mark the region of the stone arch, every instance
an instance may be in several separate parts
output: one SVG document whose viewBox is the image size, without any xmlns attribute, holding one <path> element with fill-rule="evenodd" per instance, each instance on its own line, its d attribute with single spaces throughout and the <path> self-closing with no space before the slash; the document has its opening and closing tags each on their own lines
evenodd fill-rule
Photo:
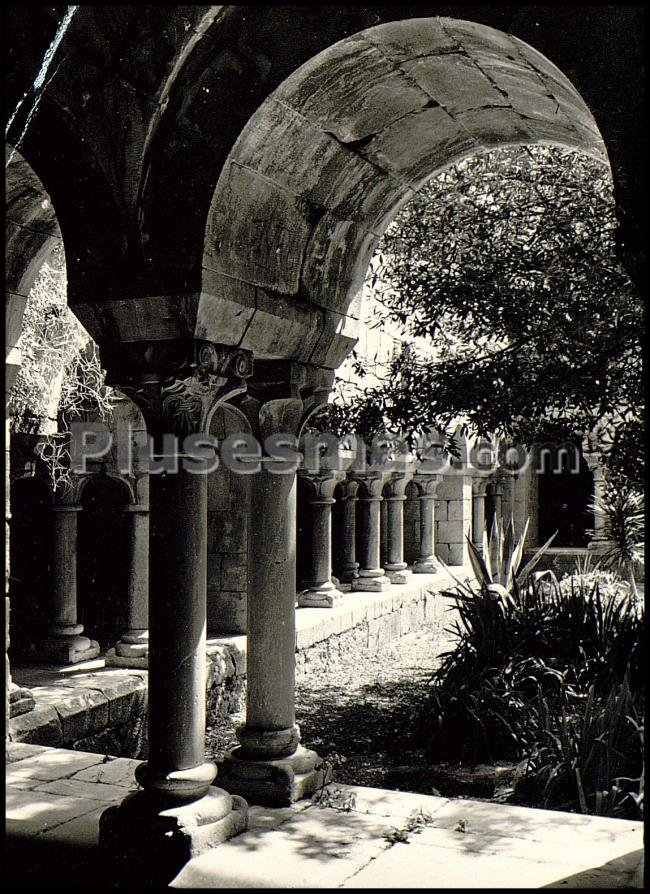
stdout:
<svg viewBox="0 0 650 894">
<path fill-rule="evenodd" d="M 394 215 L 433 174 L 465 156 L 501 145 L 552 143 L 582 151 L 608 164 L 604 143 L 589 109 L 565 75 L 540 53 L 518 39 L 483 25 L 443 17 L 387 23 L 352 35 L 311 58 L 280 85 L 257 110 L 239 136 L 220 175 L 208 219 L 203 260 L 203 291 L 229 316 L 237 304 L 246 308 L 238 331 L 230 333 L 234 342 L 266 359 L 292 359 L 335 370 L 353 345 L 347 312 L 362 283 L 374 246 Z M 278 338 L 268 340 L 269 326 L 276 326 Z"/>
</svg>

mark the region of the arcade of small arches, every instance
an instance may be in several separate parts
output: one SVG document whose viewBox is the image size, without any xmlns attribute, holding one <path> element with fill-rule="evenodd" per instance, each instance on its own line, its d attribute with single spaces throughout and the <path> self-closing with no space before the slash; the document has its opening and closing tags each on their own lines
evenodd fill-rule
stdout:
<svg viewBox="0 0 650 894">
<path fill-rule="evenodd" d="M 600 100 L 598 123 L 576 87 L 555 64 L 519 38 L 484 24 L 437 17 L 323 25 L 324 47 L 297 40 L 294 59 L 274 58 L 284 25 L 269 12 L 266 30 L 254 35 L 238 7 L 173 13 L 166 40 L 158 33 L 160 81 L 145 84 L 131 65 L 133 46 L 111 55 L 124 26 L 99 7 L 80 7 L 60 43 L 68 54 L 40 98 L 39 114 L 7 149 L 7 385 L 20 360 L 15 351 L 26 297 L 53 244 L 64 243 L 69 305 L 99 346 L 121 410 L 161 451 L 163 435 L 231 431 L 242 424 L 262 443 L 272 433 L 300 433 L 329 398 L 335 371 L 355 344 L 358 322 L 350 309 L 377 241 L 396 212 L 432 174 L 466 155 L 507 144 L 548 142 L 591 154 L 611 166 L 623 208 L 636 170 Z M 263 459 L 261 472 L 247 479 L 219 471 L 211 475 L 147 475 L 146 468 L 121 478 L 105 463 L 52 498 L 39 488 L 39 476 L 12 468 L 11 586 L 13 651 L 37 651 L 57 663 L 79 663 L 109 646 L 109 661 L 148 668 L 148 761 L 137 771 L 142 795 L 108 811 L 102 832 L 108 842 L 132 833 L 134 817 L 151 819 L 162 804 L 180 812 L 199 802 L 219 830 L 214 840 L 234 834 L 242 826 L 243 802 L 269 767 L 278 779 L 278 799 L 303 796 L 320 783 L 322 772 L 317 754 L 301 744 L 294 709 L 295 601 L 299 606 L 335 606 L 344 589 L 356 593 L 407 585 L 410 574 L 432 573 L 438 557 L 450 565 L 466 565 L 466 534 L 481 548 L 484 527 L 496 514 L 513 519 L 517 531 L 532 508 L 538 479 L 502 473 L 496 477 L 421 473 L 407 459 L 390 472 L 346 472 L 342 467 L 274 476 Z M 229 799 L 214 785 L 215 765 L 205 762 L 205 630 L 247 632 L 246 723 L 217 783 L 235 794 Z M 107 564 L 91 566 L 98 539 L 121 529 L 122 582 L 110 584 L 123 593 L 118 630 L 114 619 L 100 616 L 92 597 L 99 578 L 108 581 Z M 20 531 L 44 547 L 50 535 L 52 565 L 47 605 L 12 598 L 25 581 L 39 589 Z M 9 687 L 8 708 L 29 707 L 28 693 Z M 233 95 L 222 116 L 217 110 L 228 81 Z M 591 84 L 591 71 L 576 71 L 582 86 Z M 117 73 L 98 81 L 97 73 L 113 64 Z M 49 512 L 50 529 L 31 522 Z"/>
</svg>

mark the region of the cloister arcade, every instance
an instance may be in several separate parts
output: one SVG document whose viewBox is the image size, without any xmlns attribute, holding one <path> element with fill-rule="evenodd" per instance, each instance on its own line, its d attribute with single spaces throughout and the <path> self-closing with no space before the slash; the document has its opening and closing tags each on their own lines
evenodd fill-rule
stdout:
<svg viewBox="0 0 650 894">
<path fill-rule="evenodd" d="M 279 433 L 299 442 L 315 412 L 327 402 L 336 370 L 355 344 L 358 328 L 353 304 L 378 238 L 395 214 L 432 174 L 463 156 L 501 145 L 544 142 L 566 146 L 610 163 L 621 210 L 621 245 L 631 273 L 642 282 L 641 220 L 635 98 L 625 87 L 624 65 L 611 73 L 613 89 L 605 89 L 593 56 L 576 54 L 554 13 L 544 13 L 533 34 L 522 16 L 508 23 L 481 6 L 475 23 L 467 8 L 432 8 L 430 17 L 399 8 L 352 8 L 334 17 L 325 9 L 218 7 L 89 7 L 78 7 L 58 39 L 46 88 L 32 83 L 56 27 L 46 12 L 12 11 L 12 46 L 24 41 L 8 91 L 19 106 L 7 147 L 7 388 L 11 383 L 22 311 L 35 275 L 54 242 L 63 240 L 70 307 L 99 345 L 109 381 L 122 395 L 120 411 L 153 440 L 156 457 L 164 451 L 163 437 L 249 431 L 261 443 Z M 466 533 L 480 546 L 486 516 L 498 511 L 521 530 L 530 499 L 528 477 L 426 472 L 399 456 L 391 472 L 337 467 L 279 475 L 268 454 L 255 474 L 151 474 L 143 466 L 120 478 L 109 465 L 80 478 L 62 495 L 30 494 L 31 513 L 51 512 L 54 550 L 48 616 L 14 607 L 16 650 L 28 650 L 34 614 L 39 614 L 38 653 L 60 663 L 83 661 L 110 645 L 109 661 L 148 668 L 149 750 L 137 778 L 143 789 L 104 815 L 101 835 L 109 847 L 133 837 L 135 827 L 158 847 L 171 820 L 185 831 L 184 860 L 202 836 L 216 843 L 244 828 L 247 798 L 254 798 L 262 783 L 269 800 L 303 797 L 322 780 L 318 755 L 300 742 L 294 707 L 295 606 L 334 606 L 343 589 L 365 593 L 404 585 L 411 574 L 431 573 L 440 559 L 451 565 L 467 564 Z M 215 630 L 247 632 L 247 707 L 238 747 L 219 770 L 204 758 L 206 633 Z M 121 629 L 77 595 L 107 570 L 88 567 L 89 531 L 103 528 L 98 503 L 112 513 L 110 550 L 123 550 Z M 29 692 L 8 684 L 7 711 L 29 710 Z M 605 45 L 620 22 L 599 22 L 599 38 Z M 32 118 L 18 102 L 23 93 L 39 105 Z M 12 490 L 38 487 L 20 480 L 14 468 Z"/>
</svg>

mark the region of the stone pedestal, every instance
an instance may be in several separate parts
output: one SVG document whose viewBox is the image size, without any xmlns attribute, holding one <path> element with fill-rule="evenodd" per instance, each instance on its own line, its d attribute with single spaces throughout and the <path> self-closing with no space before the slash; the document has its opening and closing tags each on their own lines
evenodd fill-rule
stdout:
<svg viewBox="0 0 650 894">
<path fill-rule="evenodd" d="M 249 803 L 273 806 L 286 806 L 311 795 L 329 780 L 329 771 L 322 759 L 313 751 L 299 745 L 292 755 L 285 758 L 258 760 L 247 759 L 242 753 L 241 748 L 234 749 L 220 767 L 220 783 L 230 790 L 235 790 L 241 793 Z"/>
<path fill-rule="evenodd" d="M 39 655 L 51 663 L 60 664 L 75 664 L 98 657 L 100 650 L 98 643 L 83 635 L 84 630 L 83 625 L 77 623 L 77 514 L 80 510 L 80 506 L 63 504 L 52 506 L 53 518 L 53 620 L 49 629 L 49 636 L 39 645 Z"/>
<path fill-rule="evenodd" d="M 132 504 L 124 507 L 129 519 L 129 553 L 127 559 L 127 628 L 114 648 L 106 653 L 106 666 L 117 666 L 143 668 L 148 667 L 148 638 L 149 558 L 149 507 L 137 504 Z"/>
<path fill-rule="evenodd" d="M 384 499 L 386 507 L 386 560 L 383 566 L 387 576 L 393 584 L 406 584 L 412 573 L 404 559 L 404 515 L 405 489 L 412 477 L 412 472 L 396 472 L 391 474 L 384 490 Z"/>
<path fill-rule="evenodd" d="M 435 495 L 437 487 L 443 478 L 439 475 L 425 475 L 415 474 L 414 481 L 419 489 L 420 515 L 420 526 L 419 530 L 420 538 L 418 559 L 412 569 L 415 574 L 429 574 L 436 573 L 441 569 L 435 557 Z"/>
<path fill-rule="evenodd" d="M 303 587 L 297 596 L 297 604 L 301 607 L 315 607 L 330 608 L 342 598 L 342 594 L 332 581 L 332 545 L 331 510 L 334 503 L 333 493 L 337 484 L 343 477 L 344 473 L 331 470 L 324 470 L 316 472 L 301 469 L 299 474 L 305 485 L 310 516 L 308 565 Z"/>
<path fill-rule="evenodd" d="M 340 508 L 338 516 L 339 525 L 338 530 L 337 544 L 339 552 L 338 558 L 340 565 L 339 579 L 342 583 L 351 584 L 358 576 L 359 564 L 356 560 L 356 518 L 358 482 L 348 478 L 340 484 L 338 501 Z"/>
<path fill-rule="evenodd" d="M 119 805 L 108 808 L 100 817 L 99 833 L 102 850 L 110 862 L 111 872 L 117 882 L 141 883 L 145 888 L 167 886 L 190 859 L 246 830 L 247 826 L 248 805 L 241 797 L 231 795 L 219 788 L 209 787 L 205 795 L 191 803 L 168 806 L 152 797 L 151 792 L 141 791 L 130 794 Z"/>
<path fill-rule="evenodd" d="M 369 471 L 353 473 L 359 485 L 358 494 L 358 514 L 359 535 L 358 542 L 359 576 L 352 581 L 352 590 L 378 592 L 389 589 L 392 584 L 381 566 L 380 553 L 381 507 L 383 485 L 386 479 L 386 473 Z"/>
</svg>

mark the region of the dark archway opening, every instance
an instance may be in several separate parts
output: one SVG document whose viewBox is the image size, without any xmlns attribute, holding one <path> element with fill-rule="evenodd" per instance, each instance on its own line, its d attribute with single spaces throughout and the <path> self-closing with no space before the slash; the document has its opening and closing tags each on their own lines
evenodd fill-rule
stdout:
<svg viewBox="0 0 650 894">
<path fill-rule="evenodd" d="M 11 486 L 10 570 L 9 587 L 11 606 L 10 655 L 11 659 L 33 660 L 38 644 L 46 635 L 50 616 L 52 565 L 52 528 L 51 497 L 47 484 L 36 476 L 15 479 Z"/>
<path fill-rule="evenodd" d="M 560 448 L 552 450 L 538 477 L 538 496 L 539 540 L 542 544 L 557 530 L 552 546 L 560 548 L 585 548 L 588 544 L 594 525 L 594 512 L 589 508 L 593 499 L 594 487 L 593 475 L 579 453 Z"/>
<path fill-rule="evenodd" d="M 126 604 L 127 595 L 128 519 L 125 510 L 128 500 L 125 485 L 107 476 L 98 475 L 89 480 L 84 488 L 81 501 L 82 509 L 78 517 L 78 620 L 84 627 L 86 634 L 97 640 L 103 650 L 113 646 L 127 625 Z"/>
</svg>

